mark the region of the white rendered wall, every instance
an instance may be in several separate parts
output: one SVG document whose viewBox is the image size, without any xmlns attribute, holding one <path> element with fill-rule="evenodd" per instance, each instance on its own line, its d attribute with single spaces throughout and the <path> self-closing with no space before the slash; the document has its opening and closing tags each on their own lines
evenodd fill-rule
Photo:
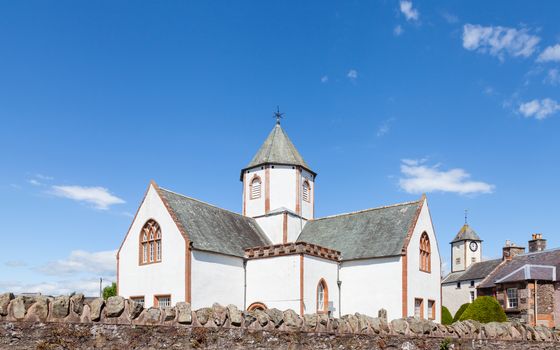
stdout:
<svg viewBox="0 0 560 350">
<path fill-rule="evenodd" d="M 259 216 L 265 214 L 265 199 L 266 183 L 264 166 L 251 169 L 245 171 L 243 176 L 244 182 L 244 197 L 245 215 L 251 217 Z M 251 199 L 251 187 L 250 185 L 255 175 L 260 177 L 261 183 L 261 194 L 260 198 L 255 199 Z"/>
<path fill-rule="evenodd" d="M 289 255 L 276 257 L 247 260 L 247 307 L 254 302 L 259 302 L 263 303 L 269 308 L 277 308 L 281 310 L 292 309 L 299 314 L 300 302 L 300 255 Z"/>
<path fill-rule="evenodd" d="M 301 199 L 301 216 L 308 219 L 313 219 L 314 215 L 314 202 L 315 188 L 313 175 L 306 170 L 302 169 L 301 175 L 300 186 L 303 186 L 303 183 L 306 179 L 310 185 L 310 201 L 308 202 Z"/>
<path fill-rule="evenodd" d="M 342 281 L 341 292 L 342 298 L 340 306 L 341 315 L 348 314 L 353 314 L 357 312 L 375 317 L 377 316 L 379 309 L 383 308 L 387 310 L 388 319 L 390 320 L 402 317 L 402 264 L 400 256 L 382 258 L 348 261 L 342 262 L 340 273 L 340 280 Z"/>
<path fill-rule="evenodd" d="M 150 185 L 146 197 L 139 210 L 119 253 L 119 295 L 128 298 L 132 296 L 144 296 L 146 308 L 153 306 L 154 295 L 171 294 L 172 305 L 179 301 L 185 301 L 185 262 L 186 242 L 163 203 L 156 190 Z M 154 219 L 160 225 L 162 236 L 162 262 L 144 265 L 139 265 L 139 236 L 142 228 L 149 219 Z"/>
<path fill-rule="evenodd" d="M 435 312 L 436 314 L 435 322 L 440 322 L 441 318 L 441 264 L 437 240 L 433 228 L 429 212 L 427 201 L 424 204 L 415 227 L 407 249 L 408 271 L 408 306 L 408 316 L 414 316 L 415 298 L 423 299 L 424 313 L 425 318 L 432 314 L 428 308 L 428 300 L 432 300 L 436 302 Z M 429 237 L 431 248 L 431 273 L 420 271 L 420 240 L 423 232 L 427 233 Z"/>
<path fill-rule="evenodd" d="M 306 255 L 304 258 L 304 263 L 303 267 L 304 273 L 304 313 L 315 313 L 317 310 L 317 290 L 318 284 L 321 279 L 324 279 L 327 284 L 329 305 L 333 306 L 330 310 L 333 316 L 338 316 L 339 307 L 338 303 L 339 297 L 337 282 L 337 277 L 338 263 L 333 261 Z"/>
<path fill-rule="evenodd" d="M 461 242 L 456 242 L 452 244 L 452 272 L 459 271 L 464 271 L 465 269 L 465 246 L 464 241 L 459 241 Z M 457 262 L 457 258 L 459 258 L 461 262 L 457 263 Z"/>
<path fill-rule="evenodd" d="M 193 309 L 197 309 L 211 306 L 214 302 L 223 305 L 233 304 L 242 309 L 244 305 L 244 274 L 243 259 L 225 255 L 194 250 L 193 249 L 192 254 L 191 282 L 192 304 Z"/>
<path fill-rule="evenodd" d="M 287 230 L 288 242 L 295 242 L 299 236 L 304 227 L 307 222 L 308 221 L 304 219 L 293 215 L 288 214 L 287 217 L 287 226 L 288 224 Z"/>
<path fill-rule="evenodd" d="M 296 170 L 294 166 L 274 165 L 270 165 L 269 173 L 270 175 L 270 211 L 283 207 L 295 212 L 296 210 Z"/>
<path fill-rule="evenodd" d="M 453 317 L 462 304 L 471 303 L 470 294 L 472 290 L 475 294 L 475 298 L 477 297 L 477 293 L 476 289 L 482 280 L 478 279 L 479 280 L 475 280 L 475 286 L 471 288 L 470 284 L 471 280 L 461 281 L 461 287 L 457 289 L 457 282 L 450 283 L 446 284 L 442 284 L 442 300 L 443 306 L 447 306 Z"/>
<path fill-rule="evenodd" d="M 283 213 L 271 215 L 259 217 L 255 218 L 256 222 L 272 242 L 274 244 L 283 244 Z"/>
</svg>

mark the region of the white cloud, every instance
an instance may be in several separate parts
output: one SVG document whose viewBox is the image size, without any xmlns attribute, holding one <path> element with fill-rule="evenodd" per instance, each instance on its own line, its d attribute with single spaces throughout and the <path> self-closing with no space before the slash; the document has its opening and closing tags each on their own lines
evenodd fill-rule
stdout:
<svg viewBox="0 0 560 350">
<path fill-rule="evenodd" d="M 23 267 L 27 266 L 27 263 L 25 261 L 19 260 L 13 260 L 11 261 L 7 261 L 3 264 L 6 266 L 9 267 L 15 267 L 15 268 L 19 267 Z"/>
<path fill-rule="evenodd" d="M 409 21 L 414 21 L 418 20 L 419 16 L 419 12 L 415 9 L 414 10 L 413 5 L 411 1 L 403 0 L 401 1 L 400 2 L 400 11 L 404 14 L 406 19 Z"/>
<path fill-rule="evenodd" d="M 67 295 L 74 292 L 82 293 L 86 296 L 94 297 L 99 295 L 99 276 L 93 276 L 90 278 L 85 278 L 74 280 L 68 280 L 33 283 L 24 283 L 17 281 L 0 281 L 0 292 L 27 293 L 40 293 L 44 295 Z M 112 275 L 103 277 L 102 289 L 107 286 L 116 281 L 116 276 Z"/>
<path fill-rule="evenodd" d="M 52 191 L 51 193 L 57 196 L 71 199 L 77 201 L 93 204 L 95 208 L 99 209 L 106 210 L 112 205 L 125 203 L 125 201 L 111 194 L 106 188 L 100 187 L 70 186 L 51 186 Z"/>
<path fill-rule="evenodd" d="M 486 193 L 492 193 L 495 186 L 484 182 L 470 180 L 471 175 L 463 169 L 457 168 L 444 171 L 439 169 L 439 165 L 431 166 L 424 165 L 425 160 L 420 160 L 402 159 L 401 172 L 404 177 L 399 179 L 399 186 L 406 192 L 415 194 L 433 192 L 444 192 L 455 193 L 463 195 Z"/>
<path fill-rule="evenodd" d="M 520 104 L 519 111 L 524 117 L 529 118 L 533 117 L 538 120 L 544 119 L 554 114 L 558 111 L 560 111 L 560 104 L 554 100 L 546 98 L 541 100 L 535 99 L 531 101 Z"/>
<path fill-rule="evenodd" d="M 555 85 L 560 84 L 560 72 L 558 69 L 554 68 L 548 71 L 547 75 L 544 80 L 545 83 L 550 83 L 548 84 Z"/>
<path fill-rule="evenodd" d="M 395 36 L 400 36 L 404 31 L 404 30 L 401 25 L 397 25 L 394 29 L 393 32 Z"/>
<path fill-rule="evenodd" d="M 388 133 L 390 131 L 392 122 L 394 121 L 394 118 L 391 118 L 384 121 L 383 122 L 378 128 L 376 133 L 377 137 L 381 137 Z"/>
<path fill-rule="evenodd" d="M 492 55 L 497 57 L 502 61 L 506 53 L 516 57 L 518 56 L 527 57 L 534 53 L 540 40 L 538 36 L 529 34 L 526 28 L 519 29 L 496 26 L 490 26 L 484 27 L 479 25 L 467 24 L 463 26 L 463 47 L 468 50 L 474 50 Z"/>
<path fill-rule="evenodd" d="M 35 179 L 31 179 L 27 181 L 29 182 L 27 183 L 29 183 L 34 186 L 41 186 L 42 184 L 42 183 Z"/>
<path fill-rule="evenodd" d="M 347 76 L 350 80 L 354 80 L 353 81 L 357 79 L 358 75 L 358 74 L 357 70 L 353 69 L 350 69 L 347 74 Z"/>
<path fill-rule="evenodd" d="M 48 275 L 65 275 L 83 273 L 91 273 L 97 275 L 104 275 L 109 274 L 114 275 L 116 271 L 116 251 L 113 250 L 109 251 L 89 252 L 81 250 L 73 250 L 68 258 L 49 262 L 37 269 L 39 271 Z"/>
<path fill-rule="evenodd" d="M 455 15 L 445 11 L 441 13 L 442 17 L 450 24 L 454 24 L 459 22 L 459 18 Z"/>
<path fill-rule="evenodd" d="M 35 177 L 42 180 L 53 180 L 53 177 L 40 174 L 35 174 Z"/>
<path fill-rule="evenodd" d="M 539 62 L 547 62 L 551 61 L 560 62 L 560 44 L 555 44 L 557 45 L 547 47 L 538 57 L 537 60 Z"/>
<path fill-rule="evenodd" d="M 321 83 L 327 83 L 329 79 L 327 75 L 325 75 L 321 77 Z"/>
</svg>

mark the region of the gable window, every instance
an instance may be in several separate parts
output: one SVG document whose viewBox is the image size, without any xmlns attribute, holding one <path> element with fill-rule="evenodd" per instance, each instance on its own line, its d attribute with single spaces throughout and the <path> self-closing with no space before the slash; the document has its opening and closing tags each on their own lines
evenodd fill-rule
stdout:
<svg viewBox="0 0 560 350">
<path fill-rule="evenodd" d="M 140 264 L 148 264 L 152 263 L 161 262 L 162 256 L 162 244 L 161 240 L 162 236 L 160 227 L 158 223 L 154 220 L 148 220 L 141 230 L 140 239 L 139 255 L 140 257 Z"/>
<path fill-rule="evenodd" d="M 260 177 L 256 176 L 252 179 L 250 186 L 250 199 L 257 199 L 261 197 L 261 181 Z"/>
<path fill-rule="evenodd" d="M 326 283 L 324 279 L 321 279 L 318 284 L 317 287 L 317 313 L 327 313 L 328 311 L 328 288 Z"/>
<path fill-rule="evenodd" d="M 518 289 L 516 288 L 507 288 L 507 305 L 509 309 L 516 309 L 518 306 Z"/>
<path fill-rule="evenodd" d="M 303 201 L 310 202 L 310 198 L 311 196 L 310 191 L 311 193 L 310 184 L 306 179 L 303 183 L 302 194 Z"/>
<path fill-rule="evenodd" d="M 426 272 L 431 272 L 431 252 L 430 241 L 428 236 L 426 232 L 424 232 L 421 237 L 420 242 L 420 270 Z"/>
<path fill-rule="evenodd" d="M 154 306 L 157 307 L 170 307 L 171 305 L 171 295 L 157 295 L 155 296 L 154 297 Z"/>
</svg>

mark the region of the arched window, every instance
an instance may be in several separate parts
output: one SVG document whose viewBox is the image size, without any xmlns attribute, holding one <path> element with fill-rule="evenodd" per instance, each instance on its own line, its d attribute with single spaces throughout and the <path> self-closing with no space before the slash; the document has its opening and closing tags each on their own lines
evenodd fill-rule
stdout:
<svg viewBox="0 0 560 350">
<path fill-rule="evenodd" d="M 421 237 L 420 240 L 420 270 L 426 272 L 431 272 L 431 252 L 430 241 L 428 236 L 426 232 L 424 232 Z"/>
<path fill-rule="evenodd" d="M 249 311 L 259 310 L 263 311 L 267 309 L 267 306 L 263 303 L 259 302 L 255 302 L 250 305 L 249 306 L 247 309 Z"/>
<path fill-rule="evenodd" d="M 310 187 L 310 183 L 306 180 L 303 182 L 302 189 L 302 197 L 304 201 L 309 202 L 310 202 L 310 197 L 311 197 L 310 193 L 311 191 Z"/>
<path fill-rule="evenodd" d="M 318 284 L 317 287 L 317 313 L 327 313 L 328 311 L 328 288 L 326 283 L 324 279 L 321 279 Z"/>
<path fill-rule="evenodd" d="M 162 256 L 161 230 L 159 225 L 156 221 L 152 220 L 148 220 L 141 230 L 140 241 L 140 264 L 148 264 L 152 263 L 161 262 Z"/>
<path fill-rule="evenodd" d="M 250 184 L 250 198 L 253 199 L 257 199 L 261 197 L 261 181 L 260 177 L 256 176 L 252 179 L 252 180 Z"/>
</svg>

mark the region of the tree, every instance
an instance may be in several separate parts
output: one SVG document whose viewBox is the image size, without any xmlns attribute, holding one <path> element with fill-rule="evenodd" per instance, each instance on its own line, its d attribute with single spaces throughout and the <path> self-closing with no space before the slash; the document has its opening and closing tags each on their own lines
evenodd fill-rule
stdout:
<svg viewBox="0 0 560 350">
<path fill-rule="evenodd" d="M 441 321 L 443 325 L 448 325 L 452 324 L 453 320 L 453 318 L 449 310 L 444 306 L 442 306 L 441 315 Z"/>
<path fill-rule="evenodd" d="M 470 304 L 471 303 L 466 303 L 462 305 L 461 306 L 457 311 L 454 317 L 453 318 L 453 323 L 459 321 L 459 320 L 461 316 L 468 307 Z"/>
<path fill-rule="evenodd" d="M 495 322 L 503 322 L 507 321 L 507 317 L 500 304 L 493 297 L 487 296 L 482 296 L 484 297 L 479 297 L 470 304 L 463 313 L 460 317 L 460 321 L 469 320 L 474 320 L 478 321 L 482 323 Z"/>
<path fill-rule="evenodd" d="M 116 283 L 113 282 L 111 286 L 106 286 L 103 290 L 103 297 L 106 301 L 109 297 L 113 296 L 116 296 L 117 294 L 117 288 Z"/>
</svg>

